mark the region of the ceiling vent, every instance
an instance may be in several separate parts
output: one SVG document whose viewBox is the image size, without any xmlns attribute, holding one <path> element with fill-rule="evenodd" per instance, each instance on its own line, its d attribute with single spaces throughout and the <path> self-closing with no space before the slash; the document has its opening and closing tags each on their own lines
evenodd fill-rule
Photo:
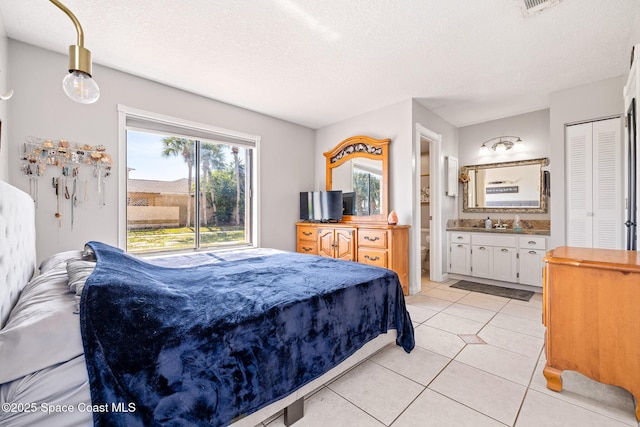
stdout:
<svg viewBox="0 0 640 427">
<path fill-rule="evenodd" d="M 556 5 L 561 1 L 559 0 L 519 0 L 519 1 L 524 17 L 534 15 L 546 9 Z"/>
</svg>

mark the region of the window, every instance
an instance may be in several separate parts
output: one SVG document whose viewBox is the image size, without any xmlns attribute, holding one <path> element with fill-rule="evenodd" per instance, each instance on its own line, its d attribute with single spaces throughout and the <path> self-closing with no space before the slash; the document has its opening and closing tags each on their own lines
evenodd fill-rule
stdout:
<svg viewBox="0 0 640 427">
<path fill-rule="evenodd" d="M 256 160 L 259 137 L 242 134 L 126 108 L 120 106 L 121 122 L 125 124 L 121 134 L 125 147 L 121 152 L 126 152 L 126 207 L 120 211 L 126 225 L 120 244 L 130 253 L 142 253 L 244 246 L 257 246 Z"/>
</svg>

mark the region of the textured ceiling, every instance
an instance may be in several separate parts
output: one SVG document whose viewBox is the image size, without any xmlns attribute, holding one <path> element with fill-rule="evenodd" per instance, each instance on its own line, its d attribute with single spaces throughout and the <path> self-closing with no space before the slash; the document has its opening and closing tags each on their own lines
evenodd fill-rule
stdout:
<svg viewBox="0 0 640 427">
<path fill-rule="evenodd" d="M 563 0 L 556 6 L 531 17 L 524 17 L 516 0 L 66 0 L 62 0 L 78 17 L 85 33 L 85 46 L 92 51 L 93 61 L 97 63 L 238 106 L 310 127 L 317 128 L 413 97 L 457 127 L 549 107 L 549 92 L 624 74 L 629 68 L 630 49 L 639 33 L 633 27 L 640 25 L 640 0 Z M 0 11 L 10 38 L 66 54 L 69 45 L 75 44 L 76 32 L 69 18 L 47 0 L 1 0 Z"/>
</svg>

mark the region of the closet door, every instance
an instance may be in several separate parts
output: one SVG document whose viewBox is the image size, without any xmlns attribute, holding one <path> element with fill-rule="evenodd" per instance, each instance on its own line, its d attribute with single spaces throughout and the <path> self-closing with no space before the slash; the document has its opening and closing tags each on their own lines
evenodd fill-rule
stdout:
<svg viewBox="0 0 640 427">
<path fill-rule="evenodd" d="M 568 126 L 566 130 L 566 181 L 567 194 L 566 245 L 571 246 L 621 249 L 623 244 L 623 221 L 622 148 L 619 118 Z"/>
<path fill-rule="evenodd" d="M 623 249 L 624 243 L 624 212 L 623 199 L 624 195 L 623 180 L 622 145 L 620 127 L 620 118 L 593 122 L 593 196 L 592 200 L 593 206 L 593 241 L 592 246 L 598 248 Z"/>
</svg>

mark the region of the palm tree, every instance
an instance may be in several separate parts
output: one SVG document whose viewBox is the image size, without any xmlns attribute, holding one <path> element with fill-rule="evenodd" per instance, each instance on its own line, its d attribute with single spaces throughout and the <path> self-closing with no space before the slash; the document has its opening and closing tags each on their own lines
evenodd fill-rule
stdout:
<svg viewBox="0 0 640 427">
<path fill-rule="evenodd" d="M 164 137 L 162 140 L 163 146 L 162 155 L 165 157 L 178 156 L 182 156 L 188 168 L 188 189 L 187 208 L 186 227 L 190 227 L 191 211 L 192 174 L 194 154 L 194 141 L 183 138 L 175 137 Z"/>
<path fill-rule="evenodd" d="M 235 225 L 240 225 L 240 219 L 239 215 L 240 209 L 240 177 L 239 158 L 238 154 L 239 152 L 239 148 L 235 146 L 232 147 L 232 151 L 234 159 L 236 188 L 236 200 L 235 207 L 233 213 Z"/>
<path fill-rule="evenodd" d="M 201 192 L 205 200 L 201 199 L 201 206 L 202 212 L 201 221 L 201 225 L 207 225 L 207 214 L 206 191 L 209 190 L 212 205 L 212 209 L 214 213 L 217 211 L 215 199 L 215 190 L 213 185 L 208 183 L 211 177 L 211 170 L 221 169 L 224 165 L 224 157 L 222 151 L 222 146 L 219 144 L 204 142 L 201 145 L 201 162 L 203 182 Z"/>
</svg>

